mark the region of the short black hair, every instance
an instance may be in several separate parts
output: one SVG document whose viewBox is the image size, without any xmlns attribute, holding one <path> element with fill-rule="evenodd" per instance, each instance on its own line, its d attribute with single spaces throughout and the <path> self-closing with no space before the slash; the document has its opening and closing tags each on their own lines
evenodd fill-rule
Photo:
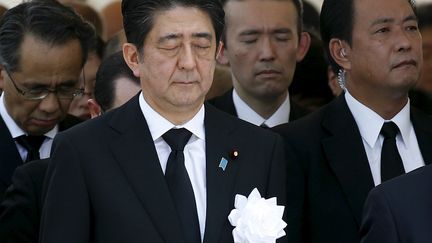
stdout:
<svg viewBox="0 0 432 243">
<path fill-rule="evenodd" d="M 328 60 L 334 72 L 337 73 L 341 67 L 337 64 L 333 58 L 330 53 L 329 47 L 329 43 L 331 39 L 336 38 L 342 40 L 346 42 L 350 45 L 352 44 L 352 35 L 354 24 L 354 0 L 324 0 L 321 11 L 320 18 L 320 27 L 321 37 L 324 44 L 324 49 Z M 410 4 L 416 14 L 416 11 L 413 0 L 407 0 Z"/>
<path fill-rule="evenodd" d="M 94 95 L 95 99 L 100 106 L 103 111 L 106 111 L 112 108 L 114 102 L 115 96 L 115 81 L 120 78 L 124 77 L 129 79 L 138 85 L 140 85 L 140 80 L 138 77 L 134 76 L 132 71 L 127 65 L 124 59 L 121 51 L 110 56 L 103 60 L 97 72 L 96 77 Z"/>
<path fill-rule="evenodd" d="M 303 1 L 303 31 L 307 31 L 309 33 L 313 35 L 319 36 L 320 22 L 320 14 L 317 8 L 309 2 L 307 1 Z"/>
<path fill-rule="evenodd" d="M 417 16 L 420 30 L 425 29 L 423 28 L 428 28 L 432 27 L 432 3 L 428 3 L 420 5 L 417 8 Z"/>
<path fill-rule="evenodd" d="M 128 41 L 136 46 L 141 54 L 144 42 L 148 34 L 152 29 L 154 22 L 154 17 L 158 12 L 171 9 L 177 6 L 188 7 L 194 7 L 208 14 L 212 22 L 216 37 L 216 43 L 218 43 L 221 37 L 224 26 L 224 12 L 219 0 L 145 0 L 147 1 L 139 0 L 122 0 L 122 9 L 124 28 L 126 36 Z"/>
<path fill-rule="evenodd" d="M 20 58 L 20 48 L 26 34 L 30 34 L 42 41 L 52 45 L 62 45 L 73 39 L 79 39 L 83 53 L 82 66 L 85 62 L 87 57 L 88 44 L 95 34 L 93 27 L 85 21 L 70 8 L 65 6 L 54 0 L 34 0 L 19 4 L 15 7 L 8 10 L 3 16 L 0 21 L 0 60 L 1 64 L 6 66 L 10 71 L 14 71 L 19 68 Z"/>
<path fill-rule="evenodd" d="M 302 0 L 283 0 L 285 1 L 289 1 L 293 3 L 296 9 L 297 15 L 297 28 L 299 37 L 303 30 L 303 4 Z M 243 0 L 220 0 L 224 8 L 229 1 L 245 1 Z M 225 27 L 223 33 L 222 40 L 224 43 L 226 48 L 226 25 Z M 227 25 L 228 23 L 225 24 Z"/>
<path fill-rule="evenodd" d="M 102 38 L 98 35 L 95 35 L 89 43 L 88 48 L 88 53 L 95 53 L 98 57 L 98 58 L 102 60 L 104 56 L 105 52 L 105 48 L 106 44 Z"/>
</svg>

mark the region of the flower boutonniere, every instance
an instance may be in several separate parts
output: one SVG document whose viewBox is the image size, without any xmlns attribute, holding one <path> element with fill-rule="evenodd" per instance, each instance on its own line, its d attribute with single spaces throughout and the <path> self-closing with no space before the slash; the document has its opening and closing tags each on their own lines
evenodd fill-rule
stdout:
<svg viewBox="0 0 432 243">
<path fill-rule="evenodd" d="M 228 217 L 229 221 L 235 228 L 233 231 L 234 242 L 239 243 L 267 243 L 274 242 L 279 238 L 285 235 L 284 229 L 287 224 L 281 219 L 284 211 L 284 206 L 278 206 L 277 201 L 275 197 L 268 199 L 262 198 L 257 188 L 255 188 L 246 199 L 245 196 L 237 194 L 235 197 L 235 209 L 232 210 Z"/>
</svg>

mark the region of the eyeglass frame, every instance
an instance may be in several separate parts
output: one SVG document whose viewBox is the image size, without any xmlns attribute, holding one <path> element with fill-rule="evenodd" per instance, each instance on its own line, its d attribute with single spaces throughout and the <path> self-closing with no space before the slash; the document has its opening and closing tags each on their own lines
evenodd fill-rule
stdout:
<svg viewBox="0 0 432 243">
<path fill-rule="evenodd" d="M 32 89 L 27 89 L 29 90 L 25 91 L 21 89 L 17 86 L 16 82 L 12 76 L 10 71 L 9 70 L 6 66 L 7 65 L 3 65 L 4 69 L 12 83 L 18 93 L 28 100 L 42 100 L 47 97 L 50 93 L 54 93 L 57 98 L 60 99 L 73 99 L 76 97 L 84 94 L 84 89 L 80 88 L 74 88 L 74 94 L 73 92 L 71 97 L 60 97 L 57 89 L 55 87 L 54 89 L 50 88 L 46 88 L 41 89 L 44 90 L 40 96 L 38 97 L 28 97 L 29 91 L 30 93 Z M 83 71 L 83 80 L 85 84 L 85 76 Z"/>
</svg>

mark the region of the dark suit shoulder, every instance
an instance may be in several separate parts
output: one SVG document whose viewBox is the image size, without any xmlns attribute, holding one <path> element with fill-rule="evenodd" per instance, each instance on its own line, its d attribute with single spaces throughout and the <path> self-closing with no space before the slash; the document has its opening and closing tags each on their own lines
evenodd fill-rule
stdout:
<svg viewBox="0 0 432 243">
<path fill-rule="evenodd" d="M 67 114 L 65 118 L 59 123 L 59 131 L 63 131 L 76 125 L 84 121 L 84 120 L 81 119 L 75 116 L 68 114 Z"/>
<path fill-rule="evenodd" d="M 209 100 L 207 102 L 212 105 L 218 109 L 227 113 L 233 116 L 237 116 L 237 112 L 235 108 L 232 96 L 233 90 L 233 88 L 222 95 Z"/>
<path fill-rule="evenodd" d="M 238 132 L 245 134 L 242 136 L 248 137 L 249 135 L 255 139 L 260 136 L 264 136 L 273 137 L 278 135 L 271 130 L 267 129 L 260 128 L 260 127 L 238 118 L 238 117 L 230 115 L 222 111 L 207 103 L 206 106 L 207 112 L 205 113 L 211 117 L 206 120 L 213 120 L 217 122 L 215 123 L 222 124 L 226 127 L 231 127 L 232 132 Z"/>
<path fill-rule="evenodd" d="M 322 132 L 322 128 L 321 124 L 327 111 L 326 106 L 321 108 L 298 119 L 272 128 L 272 130 L 278 133 L 283 137 L 292 140 L 289 138 L 295 139 L 295 140 L 304 138 L 306 140 L 310 140 L 309 136 L 317 137 Z"/>
<path fill-rule="evenodd" d="M 12 179 L 12 184 L 7 191 L 5 195 L 5 198 L 0 207 L 0 242 L 37 242 L 38 237 L 40 214 L 41 214 L 42 202 L 41 196 L 44 178 L 48 165 L 49 159 L 44 159 L 30 162 L 18 167 L 15 172 Z"/>
<path fill-rule="evenodd" d="M 432 165 L 421 167 L 417 169 L 406 174 L 400 176 L 388 181 L 381 184 L 372 190 L 383 191 L 388 195 L 392 197 L 405 197 L 407 193 L 415 193 L 422 194 L 427 193 L 427 191 L 432 189 Z M 430 188 L 427 190 L 423 190 L 425 188 Z"/>
<path fill-rule="evenodd" d="M 431 208 L 432 200 L 430 193 L 432 189 L 432 166 L 428 166 L 422 167 L 409 173 L 385 182 L 371 190 L 365 204 L 362 226 L 360 232 L 362 239 L 362 243 L 401 242 L 409 242 L 418 243 L 429 242 L 432 238 L 432 233 L 430 230 L 431 220 L 430 216 L 432 212 Z"/>
<path fill-rule="evenodd" d="M 46 171 L 48 167 L 49 159 L 43 159 L 39 160 L 35 160 L 24 164 L 24 165 L 20 166 L 16 169 L 15 173 L 25 174 L 34 182 L 38 185 L 42 186 Z"/>
<path fill-rule="evenodd" d="M 300 105 L 295 102 L 296 101 L 290 100 L 290 109 L 289 122 L 297 120 L 311 113 L 311 111 Z"/>
<path fill-rule="evenodd" d="M 84 121 L 62 132 L 58 135 L 63 136 L 64 133 L 68 136 L 76 137 L 82 140 L 85 139 L 97 138 L 98 134 L 104 133 L 109 125 L 109 121 L 114 117 L 118 116 L 122 117 L 122 107 L 120 107 L 109 111 L 98 117 Z M 121 118 L 124 119 L 128 119 L 127 115 L 126 117 Z"/>
<path fill-rule="evenodd" d="M 17 167 L 22 164 L 22 160 L 15 143 L 9 130 L 6 124 L 0 115 L 0 149 L 1 153 L 0 158 L 0 201 L 2 200 L 3 194 L 8 186 L 10 185 L 11 181 L 11 177 Z"/>
</svg>

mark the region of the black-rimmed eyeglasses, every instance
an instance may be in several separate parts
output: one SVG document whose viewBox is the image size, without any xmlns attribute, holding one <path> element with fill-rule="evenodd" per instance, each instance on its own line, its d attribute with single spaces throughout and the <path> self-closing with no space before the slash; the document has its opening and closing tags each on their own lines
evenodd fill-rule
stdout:
<svg viewBox="0 0 432 243">
<path fill-rule="evenodd" d="M 72 99 L 75 97 L 83 94 L 83 89 L 78 89 L 74 87 L 64 86 L 59 86 L 54 89 L 44 87 L 24 90 L 23 88 L 19 88 L 16 83 L 8 69 L 4 65 L 4 70 L 5 70 L 17 92 L 22 95 L 25 99 L 34 100 L 41 100 L 48 96 L 50 93 L 54 93 L 58 99 Z"/>
</svg>

